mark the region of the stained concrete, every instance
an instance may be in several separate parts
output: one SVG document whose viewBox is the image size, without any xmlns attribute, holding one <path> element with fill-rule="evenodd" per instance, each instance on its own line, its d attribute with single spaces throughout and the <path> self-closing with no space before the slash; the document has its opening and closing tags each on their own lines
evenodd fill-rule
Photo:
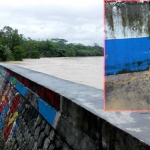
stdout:
<svg viewBox="0 0 150 150">
<path fill-rule="evenodd" d="M 145 37 L 150 36 L 150 10 L 150 6 L 148 0 L 146 3 L 146 1 L 142 3 L 140 2 L 126 1 L 121 0 L 120 2 L 106 2 L 106 39 L 122 38 L 139 37 Z"/>
</svg>

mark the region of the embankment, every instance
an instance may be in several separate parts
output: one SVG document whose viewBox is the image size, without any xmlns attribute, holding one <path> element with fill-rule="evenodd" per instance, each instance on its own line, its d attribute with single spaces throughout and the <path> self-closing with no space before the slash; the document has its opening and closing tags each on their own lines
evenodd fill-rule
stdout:
<svg viewBox="0 0 150 150">
<path fill-rule="evenodd" d="M 14 66 L 0 63 L 0 132 L 1 136 L 0 143 L 0 149 L 9 150 L 35 150 L 39 149 L 44 150 L 100 150 L 98 149 L 109 150 L 148 150 L 150 143 L 149 137 L 150 133 L 149 128 L 149 114 L 133 113 L 112 113 L 103 111 L 103 91 L 98 89 L 79 84 L 74 83 L 59 79 L 45 74 Z"/>
</svg>

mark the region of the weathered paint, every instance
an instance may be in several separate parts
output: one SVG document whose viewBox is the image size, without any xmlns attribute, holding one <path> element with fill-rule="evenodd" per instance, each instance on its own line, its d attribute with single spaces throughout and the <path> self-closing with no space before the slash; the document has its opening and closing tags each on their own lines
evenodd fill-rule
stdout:
<svg viewBox="0 0 150 150">
<path fill-rule="evenodd" d="M 14 86 L 17 82 L 17 80 L 14 76 L 12 79 L 12 83 Z"/>
<path fill-rule="evenodd" d="M 6 116 L 8 111 L 9 111 L 9 107 L 8 103 L 7 103 L 1 112 L 1 113 L 3 117 Z"/>
<path fill-rule="evenodd" d="M 5 79 L 9 78 L 9 74 L 7 72 L 4 77 Z"/>
<path fill-rule="evenodd" d="M 24 86 L 24 85 L 19 82 L 17 82 L 15 86 L 16 90 L 18 90 L 19 93 L 23 96 L 25 96 L 27 92 L 28 89 L 25 87 Z"/>
<path fill-rule="evenodd" d="M 38 108 L 39 112 L 49 123 L 51 126 L 53 124 L 57 111 L 48 104 L 45 102 L 40 98 L 38 98 Z"/>
<path fill-rule="evenodd" d="M 110 1 L 106 1 L 106 33 L 105 52 L 106 56 L 105 63 L 106 69 L 105 73 L 106 75 L 123 73 L 139 71 L 145 70 L 149 69 L 150 61 L 150 37 L 149 39 L 150 33 L 150 10 L 149 12 L 150 6 L 148 2 L 139 3 L 141 2 L 139 1 L 118 1 L 114 2 Z"/>
<path fill-rule="evenodd" d="M 149 128 L 149 122 L 150 114 L 135 113 L 119 112 L 105 112 L 103 109 L 103 91 L 98 89 L 79 84 L 74 83 L 66 81 L 47 75 L 41 73 L 18 67 L 5 64 L 1 64 L 11 70 L 27 78 L 32 80 L 32 81 L 59 93 L 63 97 L 62 99 L 61 114 L 62 112 L 61 118 L 59 121 L 56 130 L 60 133 L 65 132 L 63 138 L 70 139 L 66 141 L 71 145 L 77 146 L 82 143 L 83 144 L 79 146 L 86 146 L 86 150 L 93 150 L 93 148 L 90 149 L 88 144 L 90 143 L 89 140 L 83 143 L 86 134 L 92 137 L 92 141 L 100 142 L 99 149 L 120 149 L 124 150 L 129 149 L 133 150 L 137 149 L 138 150 L 146 148 L 146 144 L 150 146 L 150 142 L 149 135 L 150 135 Z M 142 131 L 136 132 L 138 131 L 134 129 L 139 129 Z M 78 132 L 77 131 L 81 131 L 85 131 L 84 133 Z M 85 148 L 77 148 L 80 150 Z M 61 129 L 61 132 L 57 129 Z M 132 142 L 132 147 L 130 146 Z M 122 145 L 124 146 L 122 149 Z M 133 130 L 130 129 L 133 128 Z"/>
<path fill-rule="evenodd" d="M 10 119 L 9 117 L 8 126 L 13 123 L 17 116 L 18 116 L 18 112 L 15 112 L 11 118 Z"/>
<path fill-rule="evenodd" d="M 149 12 L 150 7 L 149 2 L 145 2 L 143 3 L 130 1 L 130 2 L 123 1 L 117 2 L 106 2 L 106 39 L 128 38 L 135 37 L 145 37 L 149 36 L 149 21 L 150 10 Z"/>
<path fill-rule="evenodd" d="M 41 114 L 46 121 L 55 128 L 58 121 L 59 121 L 58 112 L 57 108 L 59 108 L 59 103 L 58 98 L 59 100 L 59 96 L 56 92 L 51 91 L 40 85 L 36 84 L 29 80 L 17 74 L 16 74 L 9 70 L 4 68 L 5 67 L 0 67 L 1 69 L 1 74 L 5 81 L 3 82 L 2 89 L 0 97 L 0 131 L 3 127 L 4 129 L 4 137 L 7 142 L 8 137 L 11 136 L 15 136 L 18 126 L 18 113 L 22 110 L 22 106 L 20 102 L 21 98 L 21 96 L 30 100 L 31 106 L 32 104 L 34 108 L 38 110 L 39 114 Z M 38 93 L 39 95 L 38 95 L 33 92 L 28 92 L 31 91 L 27 88 L 29 87 L 33 87 L 34 91 Z M 51 103 L 56 107 L 55 109 L 49 104 L 47 102 Z M 28 87 L 27 87 L 21 83 L 25 83 Z M 45 97 L 45 100 L 41 99 L 43 98 L 41 97 Z M 16 76 L 14 78 L 13 74 L 14 75 Z"/>
<path fill-rule="evenodd" d="M 106 40 L 106 74 L 113 74 L 130 72 L 146 70 L 147 69 L 149 69 L 150 61 L 150 38 L 148 37 L 144 37 L 140 38 L 132 38 L 118 39 L 114 39 Z"/>
</svg>

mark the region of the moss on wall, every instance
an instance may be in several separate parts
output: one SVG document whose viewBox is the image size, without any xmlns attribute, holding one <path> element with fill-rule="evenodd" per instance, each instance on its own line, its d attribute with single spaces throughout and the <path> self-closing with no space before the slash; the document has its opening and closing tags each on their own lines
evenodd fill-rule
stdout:
<svg viewBox="0 0 150 150">
<path fill-rule="evenodd" d="M 111 30 L 114 31 L 114 27 L 113 18 L 113 5 L 112 7 L 111 3 L 106 3 L 106 19 L 108 23 Z"/>
<path fill-rule="evenodd" d="M 137 2 L 107 2 L 106 7 L 106 19 L 110 28 L 110 30 L 114 31 L 115 22 L 114 19 L 119 19 L 120 16 L 121 18 L 122 25 L 124 29 L 127 27 L 133 32 L 137 32 L 138 34 L 142 34 L 144 27 L 144 32 L 148 35 L 146 36 L 150 36 L 150 6 L 148 2 L 141 3 Z M 113 15 L 116 13 L 113 8 L 116 7 L 117 9 L 117 15 Z M 114 16 L 116 17 L 118 18 L 114 18 Z"/>
</svg>

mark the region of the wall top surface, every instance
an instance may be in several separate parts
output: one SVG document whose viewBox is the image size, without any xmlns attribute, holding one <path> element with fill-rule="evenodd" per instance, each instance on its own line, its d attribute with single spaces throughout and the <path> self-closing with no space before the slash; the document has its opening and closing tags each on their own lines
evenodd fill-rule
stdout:
<svg viewBox="0 0 150 150">
<path fill-rule="evenodd" d="M 95 114 L 97 115 L 100 114 L 94 111 L 98 109 L 103 109 L 103 91 L 99 89 L 81 84 L 74 83 L 66 80 L 60 79 L 56 77 L 52 76 L 42 73 L 30 70 L 31 69 L 28 69 L 16 66 L 2 63 L 0 63 L 0 66 L 2 66 L 24 77 L 32 81 L 57 93 L 58 93 L 63 96 L 82 106 L 88 110 L 89 110 Z"/>
</svg>

